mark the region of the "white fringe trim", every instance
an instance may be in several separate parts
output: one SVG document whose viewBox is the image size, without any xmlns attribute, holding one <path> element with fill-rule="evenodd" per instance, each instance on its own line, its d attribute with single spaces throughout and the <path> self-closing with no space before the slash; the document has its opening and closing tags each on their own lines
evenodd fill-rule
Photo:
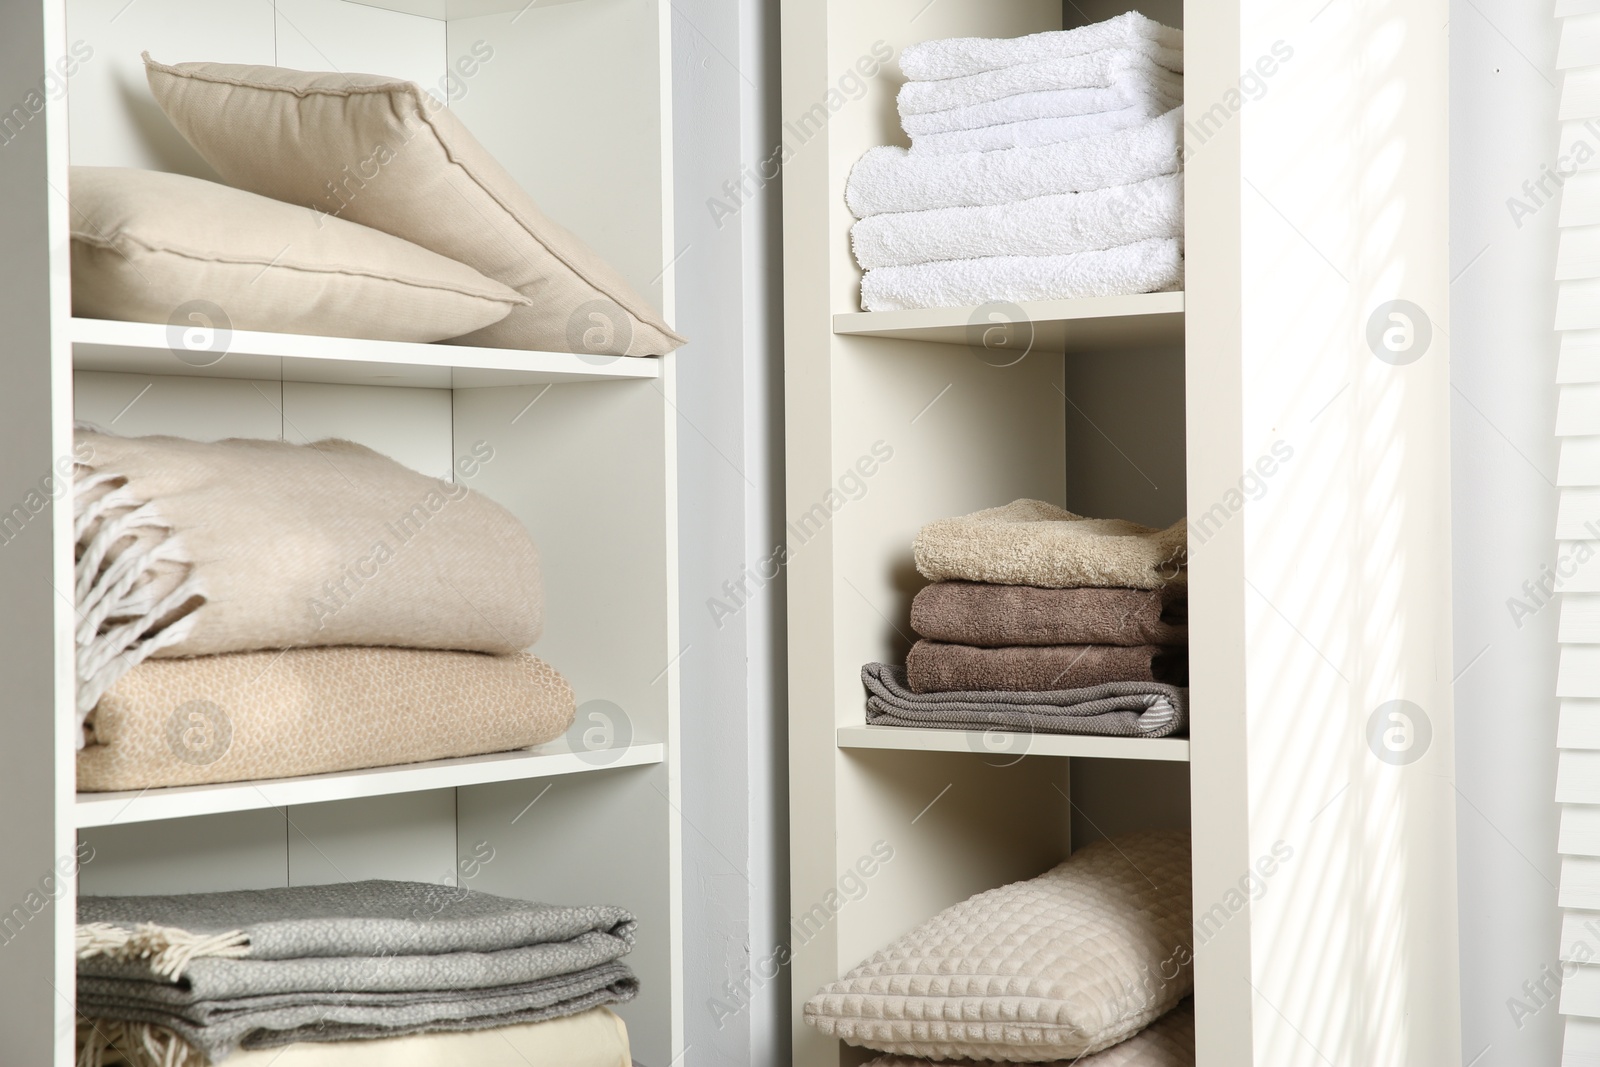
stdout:
<svg viewBox="0 0 1600 1067">
<path fill-rule="evenodd" d="M 78 960 L 101 957 L 125 961 L 147 961 L 151 970 L 156 976 L 175 982 L 180 979 L 191 961 L 197 958 L 216 958 L 239 959 L 249 955 L 250 947 L 248 935 L 241 931 L 204 935 L 146 922 L 133 929 L 106 923 L 78 924 L 75 933 L 75 949 Z"/>
<path fill-rule="evenodd" d="M 80 1019 L 77 1028 L 77 1067 L 206 1067 L 208 1062 L 204 1055 L 171 1030 L 148 1023 Z"/>
<path fill-rule="evenodd" d="M 135 496 L 124 476 L 80 464 L 74 470 L 73 501 L 76 550 L 75 585 L 77 668 L 77 748 L 84 747 L 84 721 L 106 691 L 138 663 L 187 637 L 194 624 L 194 611 L 206 598 L 179 536 L 153 503 Z M 184 575 L 168 592 L 160 593 L 175 572 Z"/>
</svg>

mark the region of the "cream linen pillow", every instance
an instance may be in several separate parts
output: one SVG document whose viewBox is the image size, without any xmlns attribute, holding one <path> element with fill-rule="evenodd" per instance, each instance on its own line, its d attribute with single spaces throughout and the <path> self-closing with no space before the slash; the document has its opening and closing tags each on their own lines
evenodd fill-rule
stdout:
<svg viewBox="0 0 1600 1067">
<path fill-rule="evenodd" d="M 500 320 L 528 299 L 466 266 L 394 236 L 337 218 L 320 218 L 304 209 L 219 184 L 177 174 L 124 168 L 72 167 L 70 174 L 73 313 L 83 317 L 169 323 L 185 304 L 197 302 L 220 308 L 232 329 L 428 342 L 454 337 Z"/>
<path fill-rule="evenodd" d="M 470 345 L 614 355 L 661 355 L 685 342 L 611 267 L 573 235 L 544 216 L 532 200 L 450 112 L 413 83 L 364 74 L 310 73 L 275 67 L 207 63 L 161 64 L 145 56 L 147 75 L 154 96 L 176 127 L 226 182 L 285 202 L 308 207 L 388 232 L 466 264 L 518 291 L 533 302 L 497 323 L 458 340 Z"/>
<path fill-rule="evenodd" d="M 1184 1000 L 1182 1005 L 1133 1037 L 1099 1052 L 1086 1056 L 1040 1064 L 1034 1067 L 1195 1067 L 1195 1044 L 1193 1000 Z M 888 1054 L 869 1061 L 864 1067 L 992 1067 L 993 1061 L 936 1061 Z"/>
<path fill-rule="evenodd" d="M 1190 856 L 1187 836 L 1173 831 L 1144 831 L 1088 846 L 1046 874 L 980 894 L 950 908 L 890 944 L 823 989 L 805 1004 L 804 1019 L 824 1033 L 878 1051 L 938 1060 L 959 1059 L 1020 1062 L 1067 1060 L 1106 1049 L 1132 1036 L 1176 1006 L 1192 990 Z"/>
</svg>

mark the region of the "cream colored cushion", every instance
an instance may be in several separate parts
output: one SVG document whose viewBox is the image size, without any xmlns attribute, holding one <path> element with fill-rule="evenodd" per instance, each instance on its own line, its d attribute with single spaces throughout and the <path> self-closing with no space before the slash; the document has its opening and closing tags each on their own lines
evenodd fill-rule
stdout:
<svg viewBox="0 0 1600 1067">
<path fill-rule="evenodd" d="M 1184 1000 L 1182 1005 L 1133 1037 L 1097 1053 L 1065 1060 L 1056 1060 L 1036 1067 L 1195 1067 L 1195 1045 L 1193 1000 Z M 869 1061 L 864 1067 L 990 1067 L 981 1061 L 938 1061 L 887 1054 Z"/>
<path fill-rule="evenodd" d="M 338 218 L 321 218 L 306 210 L 245 191 L 182 175 L 126 168 L 73 167 L 70 176 L 73 312 L 78 316 L 148 322 L 190 321 L 181 308 L 196 301 L 222 309 L 227 325 L 235 329 L 425 342 L 452 338 L 495 322 L 528 300 L 469 267 L 394 236 Z"/>
<path fill-rule="evenodd" d="M 179 131 L 229 184 L 383 230 L 467 264 L 532 299 L 532 304 L 460 340 L 475 345 L 602 354 L 659 355 L 684 342 L 616 272 L 573 235 L 543 215 L 533 201 L 449 111 L 413 83 L 364 74 L 310 73 L 274 67 L 207 63 L 161 64 L 146 57 L 147 76 L 155 97 Z"/>
<path fill-rule="evenodd" d="M 925 1058 L 1034 1062 L 1066 1060 L 1105 1049 L 1127 1039 L 1176 1006 L 1192 990 L 1190 860 L 1187 836 L 1169 831 L 1145 831 L 1086 847 L 1046 874 L 980 894 L 950 908 L 890 944 L 823 989 L 804 1006 L 805 1020 L 826 1034 L 878 1051 Z"/>
</svg>

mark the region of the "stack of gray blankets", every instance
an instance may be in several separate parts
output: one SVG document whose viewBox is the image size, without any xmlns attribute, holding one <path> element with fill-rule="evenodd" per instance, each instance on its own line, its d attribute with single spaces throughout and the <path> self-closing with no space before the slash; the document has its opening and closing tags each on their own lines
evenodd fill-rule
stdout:
<svg viewBox="0 0 1600 1067">
<path fill-rule="evenodd" d="M 617 907 L 565 907 L 519 901 L 455 887 L 409 882 L 369 881 L 345 884 L 169 896 L 83 897 L 78 902 L 77 1006 L 80 1016 L 80 1064 L 123 1062 L 173 1067 L 222 1061 L 237 1050 L 276 1048 L 297 1043 L 361 1042 L 429 1033 L 478 1031 L 540 1023 L 633 998 L 638 980 L 620 960 L 634 943 L 634 917 Z"/>
<path fill-rule="evenodd" d="M 855 217 L 851 241 L 863 274 L 862 307 L 874 311 L 1133 294 L 1178 287 L 1182 277 L 1182 33 L 1131 11 L 1102 23 L 1013 39 L 962 38 L 924 42 L 904 49 L 899 64 L 908 81 L 900 90 L 897 109 L 912 147 L 874 147 L 857 162 L 847 181 L 846 199 Z"/>
</svg>

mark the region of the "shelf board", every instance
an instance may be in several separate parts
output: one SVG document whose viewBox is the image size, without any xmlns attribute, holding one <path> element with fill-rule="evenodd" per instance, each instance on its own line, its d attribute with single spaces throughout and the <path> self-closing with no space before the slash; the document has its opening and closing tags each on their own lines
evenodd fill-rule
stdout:
<svg viewBox="0 0 1600 1067">
<path fill-rule="evenodd" d="M 357 4 L 447 21 L 493 14 L 516 13 L 529 8 L 555 6 L 573 2 L 577 0 L 353 0 Z"/>
<path fill-rule="evenodd" d="M 472 388 L 545 383 L 659 378 L 660 360 L 646 357 L 598 357 L 573 354 L 232 330 L 225 354 L 215 360 L 206 352 L 177 354 L 169 342 L 169 329 L 165 324 L 74 318 L 71 324 L 74 370 L 341 384 L 378 385 L 426 388 Z"/>
<path fill-rule="evenodd" d="M 533 779 L 663 762 L 664 747 L 660 742 L 640 743 L 613 750 L 575 754 L 563 738 L 536 748 L 478 756 L 293 778 L 105 793 L 79 793 L 76 802 L 76 825 L 80 828 L 118 825 L 412 792 L 515 780 Z"/>
<path fill-rule="evenodd" d="M 1135 738 L 1053 734 L 1001 735 L 1015 742 L 1001 745 L 989 744 L 994 735 L 973 731 L 862 725 L 837 728 L 837 745 L 842 748 L 885 749 L 908 751 L 969 752 L 989 758 L 1011 759 L 1026 756 L 1076 757 L 1187 762 L 1189 758 L 1189 741 L 1184 738 Z"/>
<path fill-rule="evenodd" d="M 835 314 L 833 322 L 835 334 L 910 340 L 979 347 L 986 324 L 998 325 L 1013 320 L 1032 324 L 1031 348 L 1050 351 L 1084 351 L 1182 342 L 1184 335 L 1184 292 L 1163 292 L 1123 296 L 1020 303 L 1009 307 L 1019 308 L 1024 318 L 998 311 L 993 306 Z M 1018 326 L 1007 348 L 1028 348 L 1026 326 Z"/>
</svg>

